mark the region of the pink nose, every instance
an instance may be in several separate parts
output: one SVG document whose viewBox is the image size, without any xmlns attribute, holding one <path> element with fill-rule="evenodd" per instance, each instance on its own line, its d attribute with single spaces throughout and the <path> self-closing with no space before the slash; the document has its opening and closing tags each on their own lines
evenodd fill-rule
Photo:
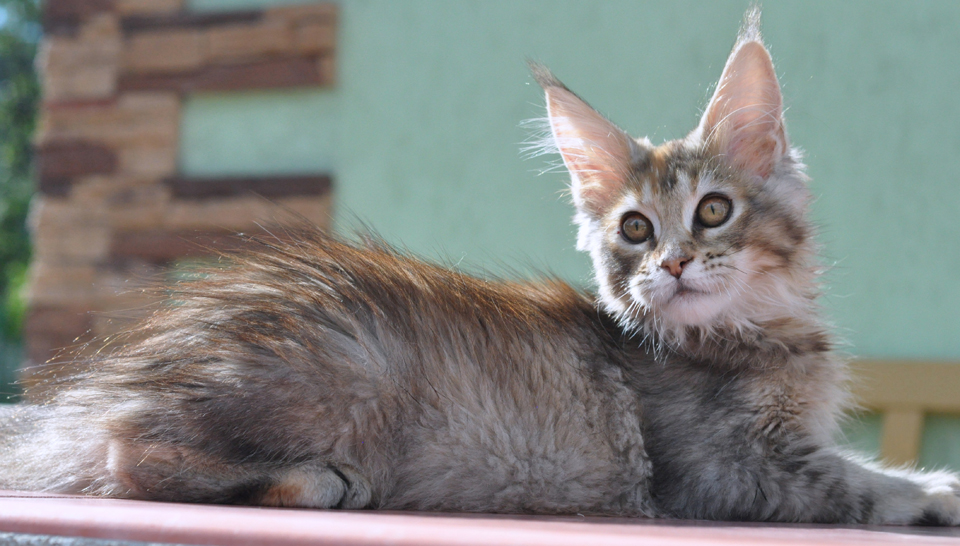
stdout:
<svg viewBox="0 0 960 546">
<path fill-rule="evenodd" d="M 668 259 L 663 261 L 660 266 L 668 271 L 674 278 L 679 279 L 681 276 L 685 266 L 692 261 L 692 258 L 684 256 L 683 257 Z"/>
</svg>

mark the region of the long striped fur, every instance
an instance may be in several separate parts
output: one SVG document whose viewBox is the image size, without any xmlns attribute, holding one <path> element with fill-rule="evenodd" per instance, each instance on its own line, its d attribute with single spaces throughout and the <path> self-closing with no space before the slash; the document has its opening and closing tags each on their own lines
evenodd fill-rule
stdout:
<svg viewBox="0 0 960 546">
<path fill-rule="evenodd" d="M 841 453 L 834 443 L 837 420 L 846 404 L 845 369 L 817 306 L 819 265 L 807 210 L 810 199 L 799 153 L 789 146 L 779 87 L 752 10 L 699 126 L 686 138 L 659 145 L 630 137 L 596 112 L 541 66 L 533 73 L 545 90 L 552 141 L 570 172 L 580 247 L 593 258 L 599 294 L 581 292 L 558 280 L 516 282 L 478 278 L 416 259 L 374 240 L 353 243 L 312 231 L 297 232 L 288 240 L 263 239 L 224 266 L 172 287 L 169 302 L 142 325 L 101 353 L 48 404 L 17 407 L 4 414 L 0 444 L 0 487 L 155 500 L 330 508 L 369 508 L 551 514 L 593 514 L 768 521 L 955 525 L 960 523 L 960 483 L 953 474 L 887 470 Z"/>
</svg>

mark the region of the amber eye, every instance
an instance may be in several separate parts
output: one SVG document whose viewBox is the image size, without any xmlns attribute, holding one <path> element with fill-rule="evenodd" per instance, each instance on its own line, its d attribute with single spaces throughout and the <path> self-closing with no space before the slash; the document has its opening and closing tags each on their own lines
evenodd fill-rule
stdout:
<svg viewBox="0 0 960 546">
<path fill-rule="evenodd" d="M 624 239 L 630 243 L 635 244 L 639 244 L 651 238 L 653 234 L 653 226 L 649 219 L 643 215 L 637 212 L 629 212 L 622 218 L 620 232 Z"/>
<path fill-rule="evenodd" d="M 697 208 L 697 219 L 704 227 L 716 227 L 722 224 L 729 218 L 732 208 L 732 203 L 728 198 L 718 195 L 709 195 L 700 202 Z"/>
</svg>

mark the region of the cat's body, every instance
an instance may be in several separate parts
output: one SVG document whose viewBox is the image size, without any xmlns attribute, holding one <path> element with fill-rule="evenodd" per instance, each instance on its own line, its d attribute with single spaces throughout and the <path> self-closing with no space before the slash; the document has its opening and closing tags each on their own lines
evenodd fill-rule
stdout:
<svg viewBox="0 0 960 546">
<path fill-rule="evenodd" d="M 61 403 L 84 411 L 82 439 L 92 460 L 46 460 L 40 465 L 50 470 L 66 464 L 68 477 L 44 472 L 40 480 L 76 481 L 98 494 L 212 502 L 254 502 L 273 486 L 282 497 L 266 503 L 329 506 L 337 503 L 296 494 L 298 467 L 334 466 L 363 490 L 356 506 L 437 510 L 627 513 L 643 512 L 649 466 L 643 453 L 636 396 L 623 379 L 614 332 L 606 333 L 592 302 L 566 285 L 509 285 L 479 280 L 370 247 L 360 250 L 319 235 L 300 234 L 297 244 L 224 272 L 214 280 L 189 285 L 178 298 L 186 302 L 163 312 L 159 337 L 100 363 L 78 390 L 61 396 Z M 57 434 L 68 434 L 76 418 L 71 418 Z"/>
<path fill-rule="evenodd" d="M 832 443 L 844 401 L 844 370 L 816 308 L 818 266 L 806 212 L 809 196 L 798 155 L 787 143 L 778 84 L 751 14 L 699 127 L 685 139 L 660 146 L 629 138 L 540 67 L 534 73 L 546 91 L 552 138 L 572 175 L 581 247 L 593 256 L 599 288 L 597 299 L 558 282 L 516 283 L 482 280 L 403 256 L 374 242 L 354 246 L 320 234 L 300 234 L 293 243 L 269 242 L 228 268 L 178 288 L 174 302 L 144 325 L 129 344 L 105 355 L 48 407 L 25 407 L 11 417 L 0 455 L 0 486 L 148 499 L 320 507 L 663 516 L 737 520 L 960 524 L 960 483 L 954 475 L 883 471 L 843 457 Z"/>
</svg>

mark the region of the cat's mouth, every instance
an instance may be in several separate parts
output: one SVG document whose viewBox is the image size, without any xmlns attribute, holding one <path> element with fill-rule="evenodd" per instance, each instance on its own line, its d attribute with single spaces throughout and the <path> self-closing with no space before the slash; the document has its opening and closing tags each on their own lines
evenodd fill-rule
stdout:
<svg viewBox="0 0 960 546">
<path fill-rule="evenodd" d="M 669 299 L 668 302 L 679 298 L 680 299 L 703 295 L 707 294 L 707 292 L 690 286 L 691 285 L 685 283 L 681 280 L 676 282 L 677 286 L 673 294 Z"/>
</svg>

